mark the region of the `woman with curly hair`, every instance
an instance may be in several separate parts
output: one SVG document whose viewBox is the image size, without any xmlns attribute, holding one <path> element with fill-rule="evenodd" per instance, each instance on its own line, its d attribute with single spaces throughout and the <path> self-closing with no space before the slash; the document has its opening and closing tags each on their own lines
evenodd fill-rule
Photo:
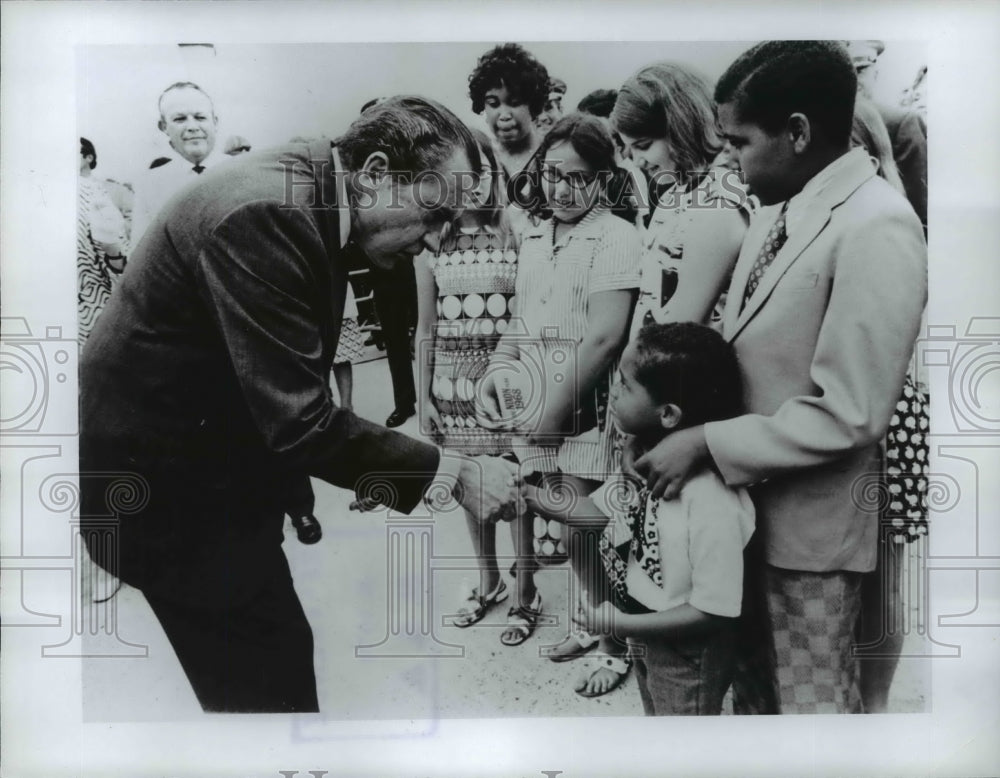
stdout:
<svg viewBox="0 0 1000 778">
<path fill-rule="evenodd" d="M 523 172 L 539 146 L 544 135 L 536 126 L 535 122 L 544 109 L 549 96 L 550 79 L 546 68 L 518 43 L 507 43 L 498 46 L 481 56 L 468 81 L 473 113 L 484 115 L 486 125 L 493 137 L 495 150 L 508 185 L 508 200 L 521 205 L 523 199 L 518 193 L 526 189 L 527 178 L 517 175 Z"/>
</svg>

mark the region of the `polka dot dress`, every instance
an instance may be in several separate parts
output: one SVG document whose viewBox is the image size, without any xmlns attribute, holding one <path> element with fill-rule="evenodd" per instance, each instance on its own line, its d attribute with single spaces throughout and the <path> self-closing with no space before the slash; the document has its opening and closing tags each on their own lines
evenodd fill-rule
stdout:
<svg viewBox="0 0 1000 778">
<path fill-rule="evenodd" d="M 908 376 L 888 429 L 885 441 L 885 452 L 888 499 L 883 515 L 883 524 L 888 526 L 889 537 L 896 543 L 911 542 L 928 533 L 927 498 L 929 410 L 927 396 L 917 388 L 912 379 Z"/>
</svg>

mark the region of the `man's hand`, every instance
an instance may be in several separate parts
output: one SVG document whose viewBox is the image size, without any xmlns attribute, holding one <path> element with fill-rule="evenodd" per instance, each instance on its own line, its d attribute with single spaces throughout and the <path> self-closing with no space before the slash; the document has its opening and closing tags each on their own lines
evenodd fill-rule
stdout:
<svg viewBox="0 0 1000 778">
<path fill-rule="evenodd" d="M 517 486 L 518 464 L 496 457 L 486 456 L 464 457 L 458 478 L 457 497 L 464 508 L 480 522 L 485 523 L 504 519 L 509 520 L 517 508 L 518 491 Z"/>
<path fill-rule="evenodd" d="M 639 475 L 646 479 L 652 498 L 676 499 L 686 482 L 710 461 L 710 455 L 704 433 L 704 425 L 678 431 L 668 435 L 660 443 L 637 460 L 634 466 Z"/>
</svg>

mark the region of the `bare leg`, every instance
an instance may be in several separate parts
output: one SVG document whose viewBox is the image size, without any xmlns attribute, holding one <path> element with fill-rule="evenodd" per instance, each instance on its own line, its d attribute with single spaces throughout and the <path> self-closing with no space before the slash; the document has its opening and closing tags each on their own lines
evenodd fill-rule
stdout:
<svg viewBox="0 0 1000 778">
<path fill-rule="evenodd" d="M 340 407 L 352 411 L 353 373 L 351 362 L 342 362 L 333 365 L 333 372 L 340 400 Z"/>
<path fill-rule="evenodd" d="M 880 543 L 876 568 L 874 572 L 866 576 L 862 586 L 862 609 L 859 621 L 858 642 L 863 648 L 859 657 L 860 689 L 864 710 L 868 713 L 887 713 L 890 687 L 899 662 L 903 641 L 903 605 L 900 589 L 900 579 L 902 572 L 901 556 L 907 552 L 906 544 L 896 544 L 890 540 Z"/>
<path fill-rule="evenodd" d="M 523 512 L 511 524 L 512 538 L 516 556 L 516 588 L 518 605 L 531 606 L 537 591 L 534 580 L 534 574 L 537 563 L 534 556 L 533 539 L 533 526 L 534 516 L 529 512 Z"/>
<path fill-rule="evenodd" d="M 496 526 L 493 522 L 487 523 L 480 522 L 477 518 L 466 512 L 466 520 L 479 568 L 479 593 L 481 597 L 493 591 L 500 581 L 500 575 L 496 552 Z"/>
<path fill-rule="evenodd" d="M 599 513 L 593 517 L 576 515 L 564 529 L 571 567 L 574 573 L 573 582 L 585 591 L 590 604 L 595 605 L 610 599 L 609 582 L 599 550 L 599 540 L 607 521 L 607 517 Z M 599 486 L 600 482 L 560 473 L 558 488 L 567 489 L 580 496 L 587 496 Z M 570 602 L 578 601 L 580 594 L 574 597 L 571 592 Z"/>
</svg>

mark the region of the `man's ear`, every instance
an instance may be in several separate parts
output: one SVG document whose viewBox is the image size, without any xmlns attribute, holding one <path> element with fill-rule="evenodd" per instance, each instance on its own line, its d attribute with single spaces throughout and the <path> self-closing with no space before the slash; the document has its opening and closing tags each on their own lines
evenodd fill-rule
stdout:
<svg viewBox="0 0 1000 778">
<path fill-rule="evenodd" d="M 359 173 L 369 178 L 373 183 L 377 184 L 389 171 L 389 161 L 386 155 L 382 152 L 374 152 L 368 156 L 363 164 Z"/>
<path fill-rule="evenodd" d="M 161 132 L 165 132 L 166 124 L 165 120 L 161 117 L 158 121 L 157 126 L 158 128 Z"/>
<path fill-rule="evenodd" d="M 801 113 L 794 113 L 788 118 L 787 129 L 794 153 L 801 154 L 805 152 L 809 145 L 811 140 L 811 126 L 808 117 Z"/>
<path fill-rule="evenodd" d="M 660 422 L 662 427 L 666 430 L 672 430 L 677 428 L 683 419 L 683 413 L 679 407 L 671 403 L 661 406 L 660 414 Z"/>
</svg>

